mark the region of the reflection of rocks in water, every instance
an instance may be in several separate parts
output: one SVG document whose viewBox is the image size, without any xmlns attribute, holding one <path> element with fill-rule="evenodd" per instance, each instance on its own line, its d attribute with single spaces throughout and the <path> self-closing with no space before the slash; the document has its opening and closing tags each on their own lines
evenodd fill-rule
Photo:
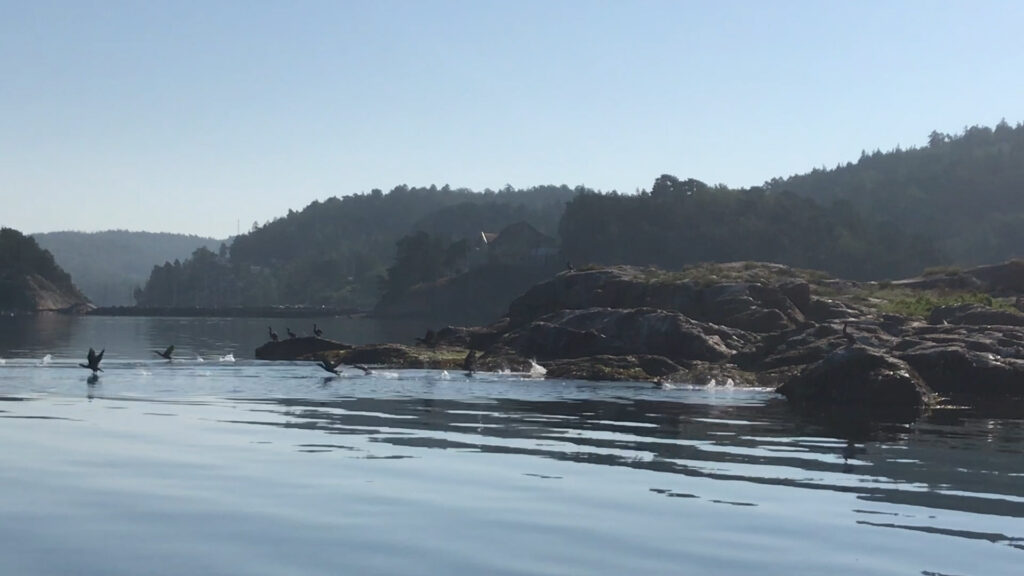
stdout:
<svg viewBox="0 0 1024 576">
<path fill-rule="evenodd" d="M 259 406 L 274 405 L 288 417 L 284 423 L 260 421 L 251 424 L 304 428 L 331 434 L 364 436 L 373 442 L 404 449 L 398 454 L 367 454 L 367 458 L 414 458 L 418 449 L 522 455 L 565 462 L 622 467 L 689 477 L 851 492 L 863 500 L 1024 517 L 1024 502 L 991 498 L 991 478 L 981 478 L 971 470 L 1017 467 L 1022 455 L 1021 424 L 1005 430 L 1001 441 L 993 442 L 987 426 L 975 419 L 954 428 L 921 420 L 912 427 L 900 423 L 884 424 L 868 421 L 830 423 L 802 416 L 794 419 L 788 402 L 764 398 L 760 403 L 708 404 L 652 399 L 556 399 L 488 398 L 486 402 L 440 398 L 358 398 L 341 400 L 263 399 Z M 702 497 L 697 494 L 658 488 L 651 491 L 676 498 Z M 900 450 L 868 450 L 867 444 L 891 446 Z M 943 486 L 942 492 L 906 487 Z M 750 504 L 734 500 L 717 502 L 740 506 Z M 969 444 L 978 450 L 951 450 Z M 990 495 L 984 498 L 972 497 L 971 493 Z M 850 480 L 848 474 L 864 474 Z"/>
</svg>

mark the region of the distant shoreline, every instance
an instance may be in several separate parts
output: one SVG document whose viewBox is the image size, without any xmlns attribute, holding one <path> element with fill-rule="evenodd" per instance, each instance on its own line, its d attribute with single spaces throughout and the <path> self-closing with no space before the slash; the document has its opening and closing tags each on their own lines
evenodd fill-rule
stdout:
<svg viewBox="0 0 1024 576">
<path fill-rule="evenodd" d="M 98 307 L 89 311 L 86 315 L 97 316 L 132 316 L 175 317 L 222 317 L 227 318 L 250 317 L 306 317 L 365 316 L 369 313 L 362 310 L 324 307 L 284 306 L 252 307 L 219 307 L 215 308 L 201 307 L 152 307 L 114 306 L 112 307 Z"/>
</svg>

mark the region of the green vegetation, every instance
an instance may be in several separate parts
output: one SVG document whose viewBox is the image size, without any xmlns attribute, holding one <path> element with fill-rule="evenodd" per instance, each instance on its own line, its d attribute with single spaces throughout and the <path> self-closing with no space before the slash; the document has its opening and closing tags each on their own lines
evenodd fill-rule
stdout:
<svg viewBox="0 0 1024 576">
<path fill-rule="evenodd" d="M 1001 123 L 993 129 L 973 127 L 956 136 L 933 133 L 926 147 L 864 154 L 858 162 L 768 182 L 750 189 L 732 189 L 665 174 L 655 179 L 651 189 L 632 196 L 557 185 L 476 193 L 467 189 L 397 187 L 385 194 L 379 190 L 315 203 L 238 236 L 228 250 L 195 252 L 190 258 L 156 267 L 136 295 L 138 303 L 152 306 L 301 305 L 423 311 L 437 305 L 492 311 L 506 292 L 479 288 L 497 282 L 510 289 L 563 268 L 567 259 L 578 268 L 626 264 L 681 272 L 650 273 L 699 281 L 775 281 L 782 275 L 794 275 L 815 284 L 820 294 L 829 292 L 828 277 L 885 281 L 919 274 L 956 275 L 960 266 L 1021 256 L 1024 234 L 1024 126 Z M 932 301 L 893 297 L 882 298 L 892 310 L 909 310 L 918 316 Z M 501 249 L 489 243 L 494 233 L 523 222 L 517 239 Z M 723 266 L 718 262 L 772 261 L 785 267 L 742 264 Z"/>
<path fill-rule="evenodd" d="M 1003 261 L 1021 255 L 1024 236 L 1024 125 L 1011 126 L 1004 121 L 992 128 L 978 126 L 966 127 L 959 136 L 933 132 L 925 147 L 862 154 L 857 162 L 768 182 L 764 189 L 773 193 L 787 191 L 821 202 L 824 206 L 848 205 L 870 221 L 887 222 L 913 236 L 928 238 L 945 258 L 932 264 L 976 265 Z"/>
<path fill-rule="evenodd" d="M 16 230 L 8 228 L 0 228 L 0 310 L 35 310 L 36 306 L 29 277 L 37 276 L 52 284 L 56 289 L 78 295 L 78 291 L 72 283 L 71 277 L 57 265 L 51 253 L 41 248 L 32 237 L 26 236 Z"/>
<path fill-rule="evenodd" d="M 133 296 L 134 289 L 144 284 L 149 276 L 154 264 L 185 259 L 201 246 L 216 251 L 222 241 L 191 235 L 114 230 L 94 233 L 74 232 L 52 232 L 32 235 L 38 244 L 52 253 L 57 263 L 73 277 L 75 283 L 93 303 L 102 306 L 130 305 L 134 303 Z"/>
<path fill-rule="evenodd" d="M 526 222 L 542 232 L 554 233 L 566 202 L 578 192 L 565 186 L 544 186 L 518 190 L 508 187 L 500 191 L 477 192 L 446 187 L 412 188 L 402 185 L 385 194 L 379 190 L 312 203 L 302 210 L 262 225 L 254 224 L 251 231 L 236 238 L 228 251 L 214 255 L 208 251 L 198 252 L 187 260 L 154 267 L 146 284 L 135 293 L 138 304 L 150 306 L 203 306 L 322 305 L 340 308 L 371 309 L 384 292 L 401 293 L 413 286 L 465 271 L 464 255 L 483 232 L 496 232 L 514 222 Z"/>
<path fill-rule="evenodd" d="M 997 299 L 988 294 L 974 291 L 926 290 L 914 288 L 902 288 L 879 284 L 864 284 L 852 289 L 846 293 L 839 295 L 844 299 L 856 304 L 881 313 L 896 314 L 909 317 L 924 319 L 937 307 L 964 304 L 980 304 L 991 308 L 1013 310 L 1012 302 L 1006 299 Z"/>
</svg>

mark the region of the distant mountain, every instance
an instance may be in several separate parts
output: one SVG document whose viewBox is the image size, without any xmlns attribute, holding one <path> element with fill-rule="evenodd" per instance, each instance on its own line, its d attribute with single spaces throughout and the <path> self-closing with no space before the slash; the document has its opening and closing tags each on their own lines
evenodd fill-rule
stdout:
<svg viewBox="0 0 1024 576">
<path fill-rule="evenodd" d="M 434 186 L 417 188 L 401 185 L 386 193 L 378 190 L 315 202 L 236 237 L 226 256 L 216 251 L 199 251 L 179 264 L 154 269 L 140 294 L 139 304 L 150 306 L 212 306 L 321 305 L 350 309 L 372 309 L 377 302 L 388 268 L 395 261 L 396 243 L 411 233 L 423 232 L 445 243 L 479 238 L 482 232 L 496 232 L 515 222 L 524 221 L 543 233 L 554 234 L 566 203 L 579 191 L 565 186 L 539 186 L 519 191 L 508 186 L 499 191 L 475 191 Z"/>
<path fill-rule="evenodd" d="M 56 264 L 51 253 L 41 248 L 34 239 L 12 229 L 2 228 L 0 232 L 0 311 L 21 312 L 67 310 L 83 309 L 89 306 L 88 301 L 74 285 L 69 275 Z"/>
<path fill-rule="evenodd" d="M 188 258 L 197 248 L 204 247 L 216 252 L 223 241 L 191 235 L 114 230 L 91 233 L 65 231 L 35 234 L 33 236 L 40 246 L 51 252 L 59 265 L 71 275 L 75 283 L 94 304 L 101 306 L 134 305 L 133 290 L 145 284 L 154 266 Z"/>
</svg>

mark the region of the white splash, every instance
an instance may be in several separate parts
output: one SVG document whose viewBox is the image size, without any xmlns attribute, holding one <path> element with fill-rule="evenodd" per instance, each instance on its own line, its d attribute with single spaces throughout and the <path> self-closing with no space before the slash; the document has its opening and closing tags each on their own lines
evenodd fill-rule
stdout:
<svg viewBox="0 0 1024 576">
<path fill-rule="evenodd" d="M 200 363 L 205 362 L 205 361 L 202 356 L 198 355 L 196 357 L 196 361 Z"/>
<path fill-rule="evenodd" d="M 446 380 L 450 379 L 450 375 L 447 370 L 442 370 L 440 375 L 440 379 Z"/>
<path fill-rule="evenodd" d="M 40 361 L 39 365 L 47 365 L 51 363 L 52 361 L 52 355 L 50 354 L 46 354 Z"/>
<path fill-rule="evenodd" d="M 0 366 L 4 365 L 6 364 L 6 360 L 2 358 L 0 358 Z"/>
<path fill-rule="evenodd" d="M 535 378 L 542 378 L 546 375 L 547 371 L 544 367 L 538 364 L 535 360 L 531 359 L 530 364 L 531 366 L 529 372 L 530 377 Z"/>
<path fill-rule="evenodd" d="M 235 358 L 232 353 L 228 354 L 220 357 L 219 360 L 221 362 L 235 362 Z"/>
</svg>

